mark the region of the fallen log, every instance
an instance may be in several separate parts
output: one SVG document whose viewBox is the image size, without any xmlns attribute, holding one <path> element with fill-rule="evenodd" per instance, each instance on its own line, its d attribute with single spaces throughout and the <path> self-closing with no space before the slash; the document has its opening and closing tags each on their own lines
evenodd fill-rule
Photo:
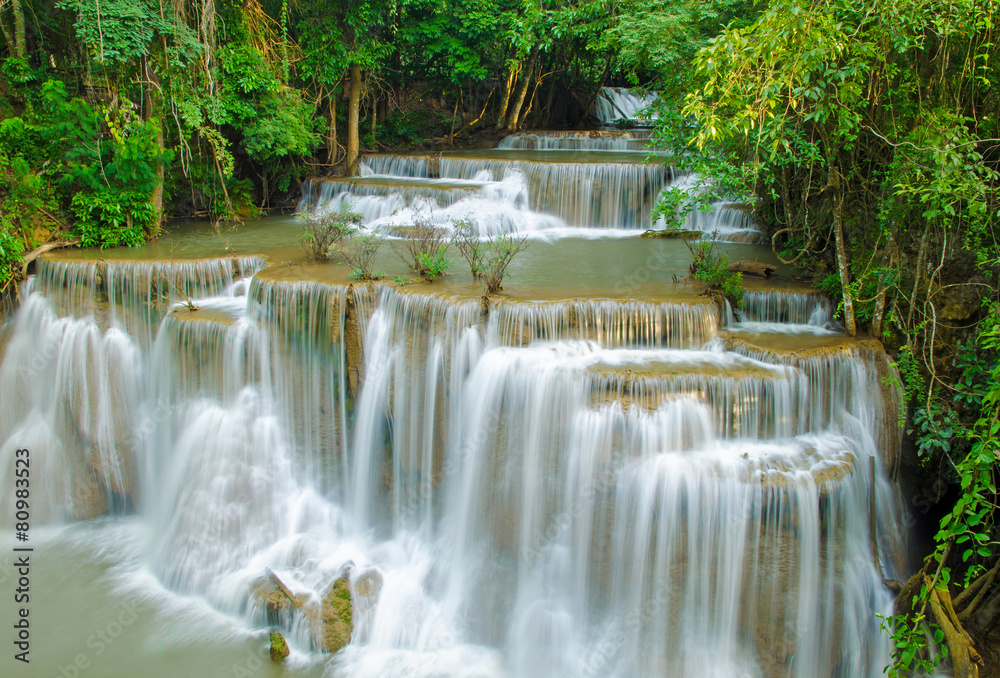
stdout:
<svg viewBox="0 0 1000 678">
<path fill-rule="evenodd" d="M 777 266 L 762 262 L 754 261 L 740 260 L 730 264 L 727 269 L 732 272 L 738 272 L 760 277 L 769 277 L 773 271 L 777 270 Z"/>
<path fill-rule="evenodd" d="M 55 241 L 44 244 L 36 248 L 24 256 L 22 267 L 22 275 L 26 275 L 28 266 L 30 263 L 42 254 L 52 250 L 64 247 L 73 246 L 79 244 L 79 240 L 75 239 L 71 241 Z"/>
<path fill-rule="evenodd" d="M 270 578 L 281 592 L 285 595 L 295 608 L 299 608 L 301 607 L 300 603 L 284 583 L 280 579 L 273 570 L 268 567 L 265 567 L 265 572 Z"/>
</svg>

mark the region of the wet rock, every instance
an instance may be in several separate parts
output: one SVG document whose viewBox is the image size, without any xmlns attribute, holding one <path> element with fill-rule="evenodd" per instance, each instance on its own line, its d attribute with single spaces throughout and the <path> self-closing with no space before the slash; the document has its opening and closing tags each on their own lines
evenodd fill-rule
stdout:
<svg viewBox="0 0 1000 678">
<path fill-rule="evenodd" d="M 363 332 L 354 297 L 354 288 L 350 287 L 347 293 L 343 332 L 345 346 L 348 381 L 348 389 L 351 397 L 355 398 L 359 396 L 363 373 L 364 357 L 362 347 Z"/>
<path fill-rule="evenodd" d="M 82 470 L 73 474 L 72 484 L 70 494 L 71 499 L 68 509 L 68 517 L 72 520 L 88 520 L 105 514 L 108 508 L 106 492 L 102 490 L 100 483 L 93 473 L 88 470 Z"/>
<path fill-rule="evenodd" d="M 270 632 L 270 651 L 271 659 L 276 662 L 280 661 L 289 656 L 290 651 L 284 638 L 280 632 Z"/>
<path fill-rule="evenodd" d="M 691 239 L 701 239 L 704 235 L 702 231 L 695 230 L 673 229 L 665 229 L 663 230 L 647 230 L 640 235 L 641 238 L 663 238 L 670 239 L 674 238 Z"/>
<path fill-rule="evenodd" d="M 295 595 L 295 604 L 278 587 L 269 577 L 265 576 L 256 580 L 251 586 L 251 599 L 264 610 L 267 626 L 286 626 L 290 623 L 291 611 L 305 603 L 307 595 Z"/>
<path fill-rule="evenodd" d="M 325 652 L 336 653 L 350 642 L 353 631 L 353 610 L 351 593 L 347 578 L 338 577 L 322 602 L 320 617 L 321 627 L 320 631 L 321 649 Z"/>
</svg>

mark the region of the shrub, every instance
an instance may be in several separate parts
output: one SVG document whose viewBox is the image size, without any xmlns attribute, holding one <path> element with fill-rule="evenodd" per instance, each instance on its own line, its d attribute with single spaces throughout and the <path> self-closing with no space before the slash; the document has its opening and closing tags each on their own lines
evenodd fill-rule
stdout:
<svg viewBox="0 0 1000 678">
<path fill-rule="evenodd" d="M 385 239 L 383 235 L 375 233 L 368 233 L 353 237 L 347 245 L 340 250 L 344 259 L 353 270 L 352 277 L 359 280 L 378 280 L 386 275 L 381 271 L 374 271 L 375 258 Z"/>
<path fill-rule="evenodd" d="M 472 220 L 466 218 L 453 222 L 453 236 L 452 240 L 462 256 L 469 263 L 474 280 L 478 279 L 483 268 L 485 251 L 483 242 Z"/>
<path fill-rule="evenodd" d="M 507 268 L 516 256 L 527 247 L 526 237 L 517 238 L 509 234 L 503 234 L 482 239 L 470 219 L 465 219 L 454 222 L 454 231 L 453 242 L 469 264 L 473 277 L 482 280 L 485 285 L 486 296 L 499 293 L 502 289 L 502 284 Z"/>
<path fill-rule="evenodd" d="M 344 238 L 357 232 L 363 219 L 362 215 L 349 211 L 349 208 L 343 207 L 338 210 L 324 210 L 319 208 L 306 212 L 300 213 L 297 217 L 303 224 L 303 233 L 300 240 L 308 258 L 313 261 L 328 261 L 333 250 L 337 249 Z"/>
<path fill-rule="evenodd" d="M 528 246 L 525 236 L 518 239 L 508 234 L 504 234 L 484 242 L 484 250 L 483 265 L 480 271 L 480 277 L 486 285 L 485 294 L 490 295 L 499 293 L 502 289 L 502 283 L 507 269 L 517 254 L 524 250 Z"/>
<path fill-rule="evenodd" d="M 446 269 L 450 267 L 451 261 L 447 259 L 447 233 L 445 229 L 433 225 L 428 215 L 417 212 L 411 225 L 397 227 L 397 233 L 402 236 L 400 240 L 394 242 L 394 248 L 402 260 L 417 274 L 425 277 L 430 281 L 443 274 Z"/>
<path fill-rule="evenodd" d="M 437 277 L 444 275 L 446 270 L 450 267 L 452 263 L 447 257 L 447 246 L 442 246 L 435 251 L 430 253 L 421 253 L 419 256 L 420 268 L 419 272 L 426 277 L 428 281 L 432 281 Z"/>
<path fill-rule="evenodd" d="M 738 272 L 733 272 L 728 269 L 729 264 L 728 255 L 719 252 L 715 238 L 709 240 L 694 243 L 684 240 L 685 244 L 691 253 L 693 259 L 689 269 L 694 278 L 702 281 L 708 284 L 709 289 L 721 293 L 735 307 L 741 307 L 744 293 L 742 282 L 742 274 Z"/>
</svg>

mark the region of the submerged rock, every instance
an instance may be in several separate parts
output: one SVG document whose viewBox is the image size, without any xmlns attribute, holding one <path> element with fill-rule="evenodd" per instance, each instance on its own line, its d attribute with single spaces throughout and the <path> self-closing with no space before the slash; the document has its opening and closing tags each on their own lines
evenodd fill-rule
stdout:
<svg viewBox="0 0 1000 678">
<path fill-rule="evenodd" d="M 273 661 L 280 661 L 289 656 L 290 651 L 284 638 L 280 632 L 272 632 L 270 634 L 270 654 Z"/>
<path fill-rule="evenodd" d="M 672 238 L 695 239 L 701 239 L 703 236 L 703 232 L 699 230 L 671 229 L 665 229 L 663 230 L 647 230 L 640 235 L 641 238 Z"/>
</svg>

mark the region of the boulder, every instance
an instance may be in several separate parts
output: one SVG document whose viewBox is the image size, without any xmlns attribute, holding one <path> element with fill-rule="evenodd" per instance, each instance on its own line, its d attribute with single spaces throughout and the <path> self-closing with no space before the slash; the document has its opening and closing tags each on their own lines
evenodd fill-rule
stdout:
<svg viewBox="0 0 1000 678">
<path fill-rule="evenodd" d="M 353 610 L 351 592 L 347 579 L 340 577 L 336 580 L 322 602 L 320 617 L 321 626 L 320 631 L 320 639 L 321 649 L 325 652 L 336 653 L 350 642 L 353 630 Z"/>
<path fill-rule="evenodd" d="M 270 651 L 271 659 L 276 662 L 280 661 L 289 656 L 290 651 L 284 638 L 281 633 L 272 631 L 270 634 Z"/>
</svg>

